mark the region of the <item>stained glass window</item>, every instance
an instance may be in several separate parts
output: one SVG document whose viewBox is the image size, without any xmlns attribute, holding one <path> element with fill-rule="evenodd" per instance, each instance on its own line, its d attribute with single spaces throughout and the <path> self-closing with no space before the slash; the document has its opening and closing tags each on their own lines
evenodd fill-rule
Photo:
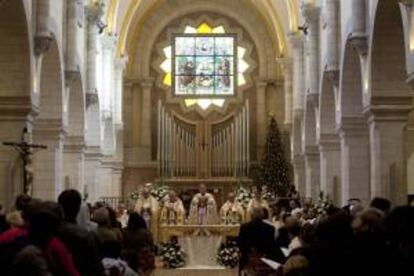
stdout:
<svg viewBox="0 0 414 276">
<path fill-rule="evenodd" d="M 248 69 L 249 65 L 245 60 L 246 49 L 236 44 L 235 36 L 226 33 L 225 28 L 221 25 L 213 27 L 206 23 L 201 23 L 198 27 L 186 26 L 182 35 L 175 35 L 171 45 L 169 45 L 163 49 L 165 58 L 159 67 L 164 71 L 163 84 L 174 89 L 178 84 L 182 90 L 183 101 L 187 107 L 197 105 L 204 110 L 213 105 L 219 107 L 224 106 L 227 96 L 233 95 L 237 87 L 247 84 L 244 74 Z M 214 49 L 202 49 L 202 47 L 197 50 L 197 38 L 208 40 L 220 38 L 219 41 L 214 40 Z M 207 78 L 201 79 L 201 74 L 209 71 L 214 73 L 214 78 L 210 78 L 210 85 Z M 227 63 L 233 63 L 228 74 L 224 74 L 219 72 Z M 204 92 L 207 90 L 209 94 L 196 94 L 197 89 L 197 71 L 199 74 L 198 82 L 205 85 L 199 87 L 198 93 Z M 204 65 L 197 69 L 196 65 L 204 62 L 202 60 L 211 60 Z M 181 76 L 183 83 L 188 83 L 188 85 L 181 84 L 174 79 Z M 176 44 L 180 44 L 178 48 L 173 50 Z M 205 52 L 214 53 L 214 55 L 207 55 Z M 182 74 L 172 76 L 179 71 Z M 229 61 L 222 61 L 225 57 Z M 177 51 L 182 54 L 177 56 Z M 224 65 L 220 67 L 220 62 Z M 186 68 L 182 66 L 188 64 Z M 178 66 L 181 62 L 182 67 Z"/>
<path fill-rule="evenodd" d="M 234 56 L 237 56 L 237 47 L 235 47 L 235 36 L 230 34 L 214 34 L 185 34 L 173 36 L 173 60 L 172 85 L 176 96 L 194 97 L 195 98 L 206 97 L 229 96 L 234 95 L 234 91 L 236 80 L 234 72 L 237 72 Z M 209 26 L 203 26 L 204 29 Z"/>
</svg>

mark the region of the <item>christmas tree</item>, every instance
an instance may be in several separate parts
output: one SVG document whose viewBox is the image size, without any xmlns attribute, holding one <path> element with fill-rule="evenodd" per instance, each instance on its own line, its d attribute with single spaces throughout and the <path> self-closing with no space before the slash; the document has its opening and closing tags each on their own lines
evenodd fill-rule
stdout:
<svg viewBox="0 0 414 276">
<path fill-rule="evenodd" d="M 285 157 L 277 123 L 274 117 L 271 117 L 267 135 L 266 140 L 264 151 L 260 165 L 259 174 L 259 178 L 258 176 L 260 186 L 267 186 L 268 189 L 274 193 L 279 196 L 286 196 L 290 186 L 289 175 L 289 169 L 288 164 Z"/>
</svg>

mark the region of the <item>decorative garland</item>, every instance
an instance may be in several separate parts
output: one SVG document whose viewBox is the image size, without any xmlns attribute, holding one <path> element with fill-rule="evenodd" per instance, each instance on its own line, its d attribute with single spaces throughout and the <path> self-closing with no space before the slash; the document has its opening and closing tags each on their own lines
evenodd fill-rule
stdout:
<svg viewBox="0 0 414 276">
<path fill-rule="evenodd" d="M 231 239 L 227 239 L 226 241 L 221 244 L 218 250 L 218 252 L 216 256 L 216 260 L 218 264 L 227 268 L 234 268 L 238 265 L 239 261 L 239 249 L 235 240 Z"/>
<path fill-rule="evenodd" d="M 160 248 L 159 255 L 164 264 L 165 267 L 173 269 L 183 267 L 185 264 L 185 252 L 183 251 L 178 243 L 174 241 L 170 242 L 160 244 Z"/>
</svg>

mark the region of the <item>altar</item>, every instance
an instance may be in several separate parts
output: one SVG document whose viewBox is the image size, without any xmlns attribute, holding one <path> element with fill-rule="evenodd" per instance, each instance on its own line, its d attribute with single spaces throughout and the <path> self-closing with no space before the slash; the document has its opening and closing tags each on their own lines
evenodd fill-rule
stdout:
<svg viewBox="0 0 414 276">
<path fill-rule="evenodd" d="M 172 237 L 176 237 L 181 247 L 186 254 L 186 268 L 194 268 L 198 267 L 211 268 L 217 267 L 216 255 L 220 245 L 226 237 L 237 237 L 239 230 L 239 225 L 166 225 L 161 227 L 159 232 L 161 241 L 165 242 L 169 241 Z"/>
</svg>

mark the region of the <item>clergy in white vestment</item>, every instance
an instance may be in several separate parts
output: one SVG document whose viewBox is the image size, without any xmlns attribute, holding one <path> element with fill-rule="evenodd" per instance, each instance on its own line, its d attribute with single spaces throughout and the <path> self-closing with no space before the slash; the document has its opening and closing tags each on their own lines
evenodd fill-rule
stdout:
<svg viewBox="0 0 414 276">
<path fill-rule="evenodd" d="M 152 196 L 148 187 L 144 187 L 144 188 L 140 194 L 140 196 L 137 201 L 135 207 L 135 211 L 142 216 L 146 223 L 148 228 L 152 233 L 154 240 L 157 240 L 158 228 L 158 224 L 159 206 L 158 201 Z"/>
<path fill-rule="evenodd" d="M 207 192 L 206 186 L 202 183 L 199 188 L 199 192 L 193 198 L 191 202 L 190 210 L 189 215 L 189 224 L 196 225 L 209 225 L 218 223 L 217 206 L 213 195 Z"/>
<path fill-rule="evenodd" d="M 267 210 L 269 216 L 271 215 L 270 212 L 270 208 L 268 202 L 262 197 L 262 193 L 261 190 L 257 189 L 254 193 L 254 194 L 251 200 L 249 201 L 246 212 L 246 220 L 248 223 L 251 219 L 251 216 L 255 208 L 263 208 Z"/>
<path fill-rule="evenodd" d="M 160 219 L 160 224 L 165 225 L 180 225 L 184 224 L 185 210 L 182 202 L 180 198 L 176 195 L 175 191 L 171 190 L 170 190 L 168 194 L 164 197 L 163 202 L 163 206 L 161 210 Z"/>
<path fill-rule="evenodd" d="M 236 200 L 235 195 L 234 193 L 229 193 L 228 195 L 228 199 L 223 205 L 220 210 L 220 216 L 221 222 L 222 224 L 231 225 L 240 224 L 245 221 L 244 220 L 244 210 L 241 204 Z"/>
</svg>

